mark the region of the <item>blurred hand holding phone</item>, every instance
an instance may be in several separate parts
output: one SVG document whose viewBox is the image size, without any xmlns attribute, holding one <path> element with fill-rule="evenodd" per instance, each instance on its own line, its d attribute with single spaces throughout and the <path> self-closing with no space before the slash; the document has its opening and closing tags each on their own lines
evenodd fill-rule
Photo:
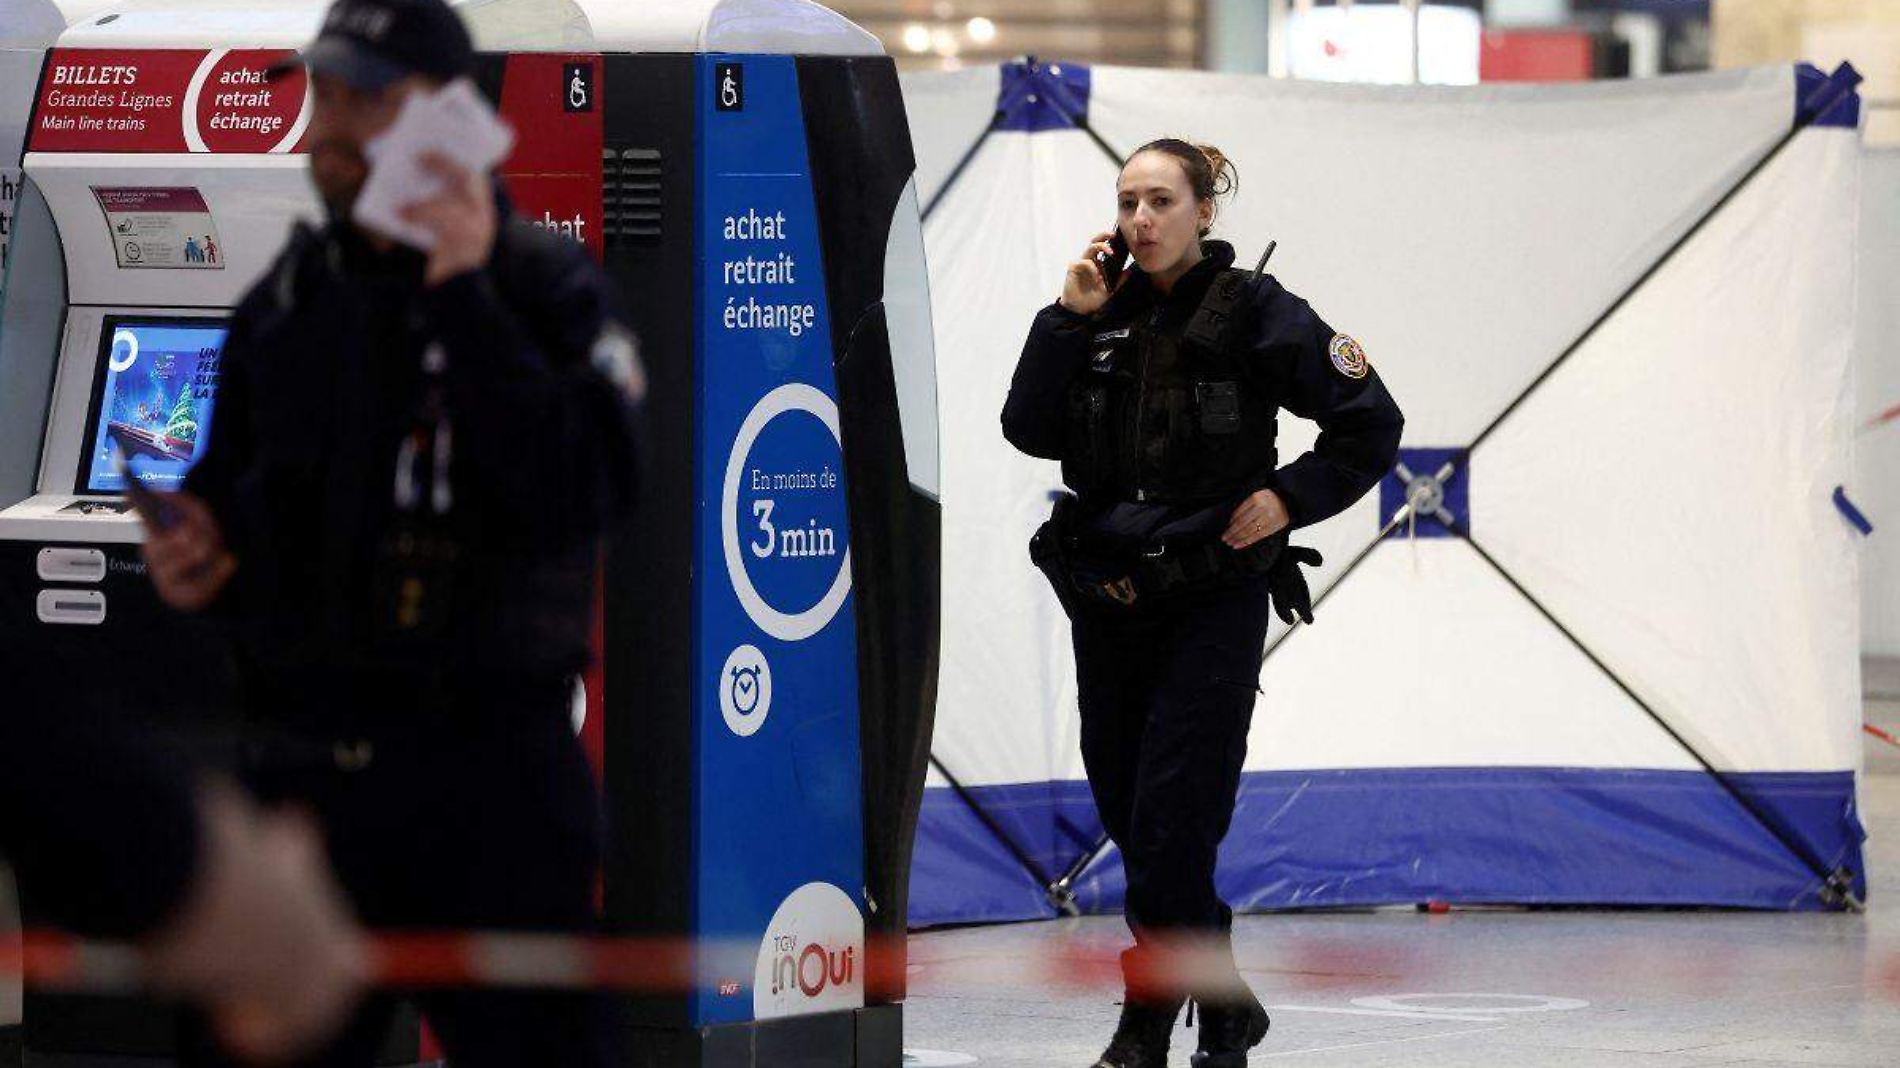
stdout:
<svg viewBox="0 0 1900 1068">
<path fill-rule="evenodd" d="M 204 502 L 187 492 L 157 491 L 140 479 L 119 449 L 113 449 L 112 464 L 123 480 L 126 496 L 140 516 L 146 535 L 141 553 L 153 585 L 163 602 L 180 611 L 195 612 L 205 609 L 220 595 L 237 569 L 237 560 L 226 547 L 216 518 Z"/>
<path fill-rule="evenodd" d="M 127 498 L 149 526 L 156 531 L 170 530 L 177 526 L 181 518 L 178 508 L 169 498 L 170 494 L 151 489 L 135 474 L 123 452 L 115 446 L 112 456 L 112 466 L 123 482 Z"/>
<path fill-rule="evenodd" d="M 513 130 L 501 120 L 469 79 L 459 79 L 437 91 L 415 93 L 408 97 L 393 126 L 364 146 L 371 169 L 351 213 L 356 222 L 387 237 L 426 252 L 434 247 L 436 235 L 405 220 L 403 211 L 411 205 L 429 200 L 442 193 L 442 179 L 421 162 L 426 155 L 435 154 L 472 173 L 485 173 L 505 158 L 515 142 Z"/>
</svg>

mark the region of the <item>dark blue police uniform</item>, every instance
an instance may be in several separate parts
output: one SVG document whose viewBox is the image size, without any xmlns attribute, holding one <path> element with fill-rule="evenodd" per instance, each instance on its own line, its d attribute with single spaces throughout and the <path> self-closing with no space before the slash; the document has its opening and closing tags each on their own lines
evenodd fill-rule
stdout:
<svg viewBox="0 0 1900 1068">
<path fill-rule="evenodd" d="M 1104 827 L 1123 855 L 1128 887 L 1125 914 L 1137 940 L 1123 1030 L 1103 1062 L 1120 1068 L 1152 1062 L 1188 990 L 1136 989 L 1141 950 L 1174 933 L 1225 940 L 1232 914 L 1214 890 L 1217 850 L 1232 818 L 1274 590 L 1304 589 L 1283 533 L 1238 552 L 1219 541 L 1236 507 L 1248 494 L 1269 487 L 1286 503 L 1294 529 L 1319 522 L 1346 508 L 1376 484 L 1396 457 L 1403 416 L 1356 342 L 1333 329 L 1270 276 L 1253 278 L 1232 269 L 1233 249 L 1208 240 L 1203 259 L 1164 294 L 1137 268 L 1097 314 L 1083 317 L 1054 304 L 1036 316 L 1001 415 L 1005 436 L 1025 454 L 1062 461 L 1064 480 L 1074 495 L 1037 539 L 1038 554 L 1072 620 L 1085 767 Z M 1201 1065 L 1238 1064 L 1266 1026 L 1258 1005 L 1202 991 Z M 1280 409 L 1317 422 L 1321 431 L 1313 450 L 1282 466 L 1277 461 L 1275 420 Z"/>
<path fill-rule="evenodd" d="M 643 382 L 631 338 L 605 276 L 578 246 L 513 218 L 503 201 L 499 233 L 487 267 L 426 288 L 419 253 L 373 250 L 352 226 L 300 229 L 276 264 L 237 307 L 223 354 L 218 418 L 186 486 L 215 512 L 239 569 L 213 610 L 230 623 L 254 727 L 246 776 L 263 799 L 308 804 L 321 816 L 334 864 L 362 919 L 372 927 L 591 930 L 600 841 L 597 792 L 569 715 L 573 678 L 586 665 L 601 535 L 630 508 L 635 479 L 635 403 Z M 569 995 L 448 992 L 416 998 L 457 1066 L 603 1063 L 604 1031 L 595 999 Z M 322 1065 L 368 1064 L 390 1008 L 377 1001 Z"/>
</svg>

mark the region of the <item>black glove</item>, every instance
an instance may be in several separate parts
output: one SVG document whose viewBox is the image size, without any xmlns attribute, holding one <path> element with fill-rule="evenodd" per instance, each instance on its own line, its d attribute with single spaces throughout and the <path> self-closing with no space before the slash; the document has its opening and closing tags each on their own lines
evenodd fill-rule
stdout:
<svg viewBox="0 0 1900 1068">
<path fill-rule="evenodd" d="M 1299 565 L 1316 567 L 1323 563 L 1322 553 L 1312 548 L 1288 545 L 1267 573 L 1267 581 L 1272 607 L 1283 623 L 1293 625 L 1296 615 L 1302 623 L 1311 624 L 1314 618 L 1311 594 Z"/>
</svg>

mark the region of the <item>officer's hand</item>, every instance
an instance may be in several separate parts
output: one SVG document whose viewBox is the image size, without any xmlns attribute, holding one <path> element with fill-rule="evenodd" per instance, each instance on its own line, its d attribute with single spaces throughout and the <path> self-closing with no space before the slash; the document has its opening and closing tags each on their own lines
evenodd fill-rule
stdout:
<svg viewBox="0 0 1900 1068">
<path fill-rule="evenodd" d="M 222 1045 L 245 1063 L 270 1064 L 293 1060 L 324 1044 L 348 1021 L 365 986 L 368 967 L 364 939 L 330 873 L 313 819 L 297 812 L 262 812 L 233 788 L 214 783 L 200 792 L 200 849 L 186 899 L 167 925 L 146 939 L 142 948 L 154 982 L 162 992 L 191 1000 L 207 1013 Z"/>
<path fill-rule="evenodd" d="M 1106 303 L 1109 293 L 1097 257 L 1112 255 L 1109 239 L 1112 235 L 1105 232 L 1095 236 L 1080 258 L 1069 265 L 1060 302 L 1069 311 L 1083 315 L 1093 314 Z"/>
<path fill-rule="evenodd" d="M 404 220 L 434 234 L 437 241 L 428 256 L 424 284 L 432 287 L 462 274 L 487 266 L 498 230 L 498 215 L 486 174 L 469 171 L 437 153 L 425 153 L 420 160 L 423 167 L 437 176 L 444 185 L 436 197 L 409 205 L 403 212 Z"/>
<path fill-rule="evenodd" d="M 202 499 L 180 491 L 166 495 L 170 516 L 169 525 L 161 529 L 158 518 L 139 512 L 147 537 L 141 552 L 156 591 L 165 603 L 179 611 L 196 612 L 208 606 L 222 591 L 235 572 L 238 562 L 225 546 L 217 520 Z"/>
<path fill-rule="evenodd" d="M 1290 515 L 1283 501 L 1270 489 L 1261 489 L 1243 500 L 1234 513 L 1221 539 L 1232 549 L 1243 549 L 1290 526 Z"/>
</svg>

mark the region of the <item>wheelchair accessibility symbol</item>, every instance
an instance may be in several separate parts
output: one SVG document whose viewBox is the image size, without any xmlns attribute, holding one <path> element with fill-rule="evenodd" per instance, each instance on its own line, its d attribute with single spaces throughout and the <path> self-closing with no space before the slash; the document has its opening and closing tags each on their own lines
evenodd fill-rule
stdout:
<svg viewBox="0 0 1900 1068">
<path fill-rule="evenodd" d="M 769 712 L 772 700 L 772 679 L 770 666 L 761 651 L 752 645 L 741 645 L 728 656 L 717 683 L 722 714 L 728 728 L 738 737 L 749 737 L 761 729 Z"/>
<path fill-rule="evenodd" d="M 717 112 L 736 112 L 744 110 L 744 72 L 743 65 L 736 63 L 725 63 L 716 65 L 714 74 L 717 94 L 714 105 Z"/>
<path fill-rule="evenodd" d="M 594 110 L 594 100 L 593 87 L 594 69 L 591 63 L 575 63 L 563 65 L 562 82 L 564 94 L 563 110 L 570 113 L 581 112 L 590 112 Z"/>
</svg>

